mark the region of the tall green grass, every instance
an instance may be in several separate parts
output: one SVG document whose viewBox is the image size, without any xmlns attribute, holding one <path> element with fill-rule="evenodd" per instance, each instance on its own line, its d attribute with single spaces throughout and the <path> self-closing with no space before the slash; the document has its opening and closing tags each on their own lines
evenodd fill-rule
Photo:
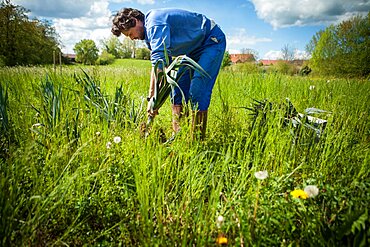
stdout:
<svg viewBox="0 0 370 247">
<path fill-rule="evenodd" d="M 208 139 L 204 142 L 189 142 L 190 125 L 186 122 L 173 144 L 165 145 L 160 142 L 161 133 L 171 134 L 171 116 L 168 101 L 160 110 L 149 136 L 144 140 L 140 134 L 140 122 L 145 121 L 145 109 L 142 105 L 142 97 L 146 95 L 149 82 L 150 64 L 131 66 L 130 61 L 106 67 L 64 67 L 61 74 L 47 68 L 1 68 L 0 75 L 2 92 L 1 109 L 6 109 L 8 127 L 13 138 L 4 139 L 8 145 L 2 145 L 0 167 L 0 241 L 3 246 L 33 245 L 37 246 L 52 245 L 78 246 L 82 245 L 165 246 L 214 246 L 219 235 L 225 236 L 230 246 L 286 246 L 290 245 L 319 246 L 358 245 L 369 242 L 369 225 L 368 202 L 370 190 L 369 169 L 370 129 L 369 106 L 369 82 L 352 79 L 333 79 L 302 77 L 289 77 L 276 74 L 250 73 L 242 69 L 221 71 L 213 92 L 209 118 Z M 300 113 L 311 106 L 332 112 L 317 116 L 329 121 L 320 139 L 304 128 L 298 129 L 282 124 L 284 111 L 277 107 L 264 118 L 253 120 L 247 109 L 255 99 L 266 99 L 278 105 L 288 97 Z M 302 189 L 307 185 L 315 185 L 321 190 L 317 197 L 305 200 L 292 198 L 290 192 L 296 189 Z M 260 182 L 254 177 L 254 172 L 268 170 L 269 177 Z M 257 186 L 259 198 L 254 219 Z M 216 220 L 221 214 L 225 221 L 219 225 Z M 116 136 L 123 138 L 119 143 L 113 142 Z"/>
</svg>

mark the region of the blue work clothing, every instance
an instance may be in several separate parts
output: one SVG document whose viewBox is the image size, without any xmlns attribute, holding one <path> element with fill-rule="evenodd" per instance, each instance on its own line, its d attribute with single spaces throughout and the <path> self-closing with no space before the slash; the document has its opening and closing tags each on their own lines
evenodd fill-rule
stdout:
<svg viewBox="0 0 370 247">
<path fill-rule="evenodd" d="M 212 90 L 216 79 L 219 72 L 226 46 L 226 39 L 224 34 L 218 25 L 215 25 L 213 21 L 201 14 L 178 9 L 159 9 L 150 11 L 146 14 L 144 23 L 145 33 L 145 40 L 151 52 L 151 61 L 154 66 L 159 59 L 165 61 L 164 48 L 165 46 L 169 56 L 186 55 L 194 60 L 209 74 L 210 78 L 203 75 L 195 71 L 188 71 L 181 77 L 177 81 L 181 89 L 176 88 L 171 94 L 171 100 L 173 104 L 180 105 L 184 102 L 191 101 L 194 110 L 198 110 L 203 111 L 208 109 L 210 102 Z M 183 99 L 180 90 L 184 93 L 185 99 Z M 178 74 L 182 74 L 179 70 Z"/>
</svg>

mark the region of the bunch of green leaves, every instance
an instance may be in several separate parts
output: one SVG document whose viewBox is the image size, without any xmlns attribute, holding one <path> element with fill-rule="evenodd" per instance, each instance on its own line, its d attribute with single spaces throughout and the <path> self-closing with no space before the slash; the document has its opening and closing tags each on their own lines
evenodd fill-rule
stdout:
<svg viewBox="0 0 370 247">
<path fill-rule="evenodd" d="M 1 125 L 0 129 L 2 133 L 7 133 L 9 128 L 9 123 L 7 111 L 8 101 L 8 93 L 7 88 L 5 88 L 1 83 L 0 85 L 0 117 Z"/>
<path fill-rule="evenodd" d="M 281 104 L 276 104 L 269 101 L 265 99 L 263 100 L 258 100 L 254 99 L 251 107 L 243 107 L 252 112 L 248 115 L 252 115 L 252 128 L 257 127 L 256 124 L 260 118 L 260 125 L 265 125 L 269 113 L 282 112 L 282 123 L 286 126 L 292 126 L 296 129 L 300 129 L 297 127 L 304 127 L 310 130 L 314 133 L 316 133 L 317 137 L 320 137 L 327 124 L 326 120 L 318 118 L 312 116 L 313 114 L 330 113 L 327 111 L 315 108 L 309 108 L 305 109 L 305 113 L 299 113 L 290 100 L 287 98 L 285 103 Z"/>
<path fill-rule="evenodd" d="M 155 82 L 154 95 L 149 101 L 150 107 L 152 111 L 158 110 L 164 103 L 169 96 L 172 90 L 179 86 L 177 83 L 184 74 L 189 70 L 195 71 L 199 73 L 203 76 L 210 77 L 208 73 L 196 62 L 188 56 L 184 55 L 177 56 L 171 63 L 169 58 L 168 53 L 165 46 L 164 51 L 165 57 L 165 61 L 161 60 L 163 59 L 157 61 L 154 67 Z M 153 119 L 149 116 L 148 125 L 151 121 Z M 183 93 L 180 88 L 181 95 Z"/>
</svg>

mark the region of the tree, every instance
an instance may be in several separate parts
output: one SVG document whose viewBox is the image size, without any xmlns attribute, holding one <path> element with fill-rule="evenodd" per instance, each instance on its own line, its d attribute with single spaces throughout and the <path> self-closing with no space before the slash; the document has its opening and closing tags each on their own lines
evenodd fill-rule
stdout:
<svg viewBox="0 0 370 247">
<path fill-rule="evenodd" d="M 287 61 L 293 61 L 295 57 L 295 51 L 290 45 L 286 44 L 286 46 L 285 44 L 281 50 L 282 56 L 282 60 Z"/>
<path fill-rule="evenodd" d="M 101 54 L 98 59 L 97 58 L 96 64 L 102 65 L 106 65 L 111 64 L 113 63 L 115 59 L 114 55 L 113 55 L 109 53 L 105 50 L 103 50 Z"/>
<path fill-rule="evenodd" d="M 122 45 L 118 38 L 118 37 L 111 35 L 111 37 L 107 39 L 102 40 L 101 43 L 103 48 L 102 49 L 113 55 L 114 55 L 115 58 L 122 58 L 124 54 L 124 49 L 123 51 Z"/>
<path fill-rule="evenodd" d="M 247 48 L 242 48 L 241 50 L 241 54 L 250 54 L 252 55 L 250 60 L 246 62 L 253 62 L 257 60 L 259 55 L 258 53 L 259 52 L 253 49 Z"/>
<path fill-rule="evenodd" d="M 135 41 L 130 39 L 130 38 L 125 37 L 123 40 L 123 42 L 121 44 L 121 48 L 123 52 L 122 57 L 123 58 L 134 58 L 135 56 L 136 43 Z"/>
<path fill-rule="evenodd" d="M 370 63 L 367 61 L 370 56 L 370 12 L 368 12 L 367 16 L 355 16 L 337 25 L 331 25 L 324 30 L 317 33 L 311 40 L 306 50 L 312 54 L 310 64 L 313 69 L 322 74 L 366 76 L 370 75 Z"/>
<path fill-rule="evenodd" d="M 230 55 L 228 51 L 225 51 L 223 59 L 221 66 L 221 68 L 223 68 L 227 66 L 230 66 L 232 62 L 231 61 Z"/>
<path fill-rule="evenodd" d="M 95 64 L 95 63 L 98 58 L 98 49 L 94 41 L 89 39 L 84 39 L 77 43 L 76 43 L 73 49 L 76 54 L 76 61 L 81 63 L 90 65 Z"/>
<path fill-rule="evenodd" d="M 58 37 L 54 29 L 49 22 L 41 21 L 37 19 L 29 20 L 26 14 L 28 11 L 24 8 L 22 6 L 14 5 L 9 0 L 1 1 L 0 8 L 0 58 L 5 65 L 11 66 L 16 65 L 37 64 L 52 63 L 54 51 L 60 52 Z"/>
<path fill-rule="evenodd" d="M 149 60 L 150 58 L 150 50 L 148 48 L 144 48 L 145 47 L 141 48 L 137 48 L 136 51 L 136 58 L 139 59 Z"/>
</svg>

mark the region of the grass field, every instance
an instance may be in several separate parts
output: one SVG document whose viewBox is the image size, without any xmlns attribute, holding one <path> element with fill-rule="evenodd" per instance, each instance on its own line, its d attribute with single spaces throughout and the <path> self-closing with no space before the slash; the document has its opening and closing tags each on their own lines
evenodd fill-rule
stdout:
<svg viewBox="0 0 370 247">
<path fill-rule="evenodd" d="M 189 121 L 184 121 L 181 132 L 172 144 L 161 143 L 161 133 L 171 136 L 171 117 L 169 101 L 163 106 L 153 124 L 150 135 L 146 139 L 141 136 L 140 125 L 147 120 L 145 114 L 150 68 L 149 61 L 122 60 L 105 67 L 85 67 L 73 66 L 60 68 L 30 67 L 0 68 L 1 159 L 0 164 L 0 245 L 6 246 L 215 246 L 223 243 L 232 246 L 367 246 L 370 242 L 369 200 L 370 196 L 370 84 L 368 80 L 331 78 L 291 77 L 278 74 L 250 73 L 244 70 L 227 68 L 221 71 L 214 88 L 209 114 L 206 142 L 190 141 Z M 286 97 L 301 114 L 307 108 L 317 108 L 328 111 L 314 116 L 328 121 L 320 136 L 312 128 L 286 123 Z M 306 198 L 294 198 L 291 192 L 303 189 L 308 185 L 315 185 L 319 190 L 318 196 Z M 253 99 L 272 101 L 272 107 L 261 108 L 256 118 L 250 115 Z M 262 180 L 255 177 L 257 171 L 268 171 L 268 177 Z"/>
</svg>

